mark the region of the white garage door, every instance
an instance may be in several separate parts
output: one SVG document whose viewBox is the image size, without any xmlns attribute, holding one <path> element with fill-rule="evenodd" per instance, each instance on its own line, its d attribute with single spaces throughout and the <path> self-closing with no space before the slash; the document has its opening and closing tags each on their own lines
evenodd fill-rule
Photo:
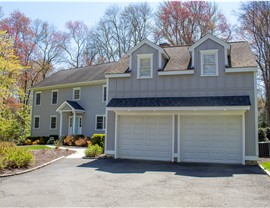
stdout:
<svg viewBox="0 0 270 208">
<path fill-rule="evenodd" d="M 119 116 L 118 121 L 118 157 L 121 158 L 137 159 L 156 160 L 170 161 L 172 157 L 172 116 Z"/>
<path fill-rule="evenodd" d="M 181 134 L 180 151 L 182 161 L 193 162 L 235 163 L 242 163 L 242 131 L 241 116 L 181 116 Z"/>
</svg>

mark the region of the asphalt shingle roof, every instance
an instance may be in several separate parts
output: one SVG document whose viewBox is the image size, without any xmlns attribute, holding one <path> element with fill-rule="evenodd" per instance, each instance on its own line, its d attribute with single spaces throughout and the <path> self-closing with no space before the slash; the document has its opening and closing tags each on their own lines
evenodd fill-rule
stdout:
<svg viewBox="0 0 270 208">
<path fill-rule="evenodd" d="M 71 101 L 67 100 L 65 101 L 76 110 L 85 110 L 82 106 L 75 101 Z"/>
<path fill-rule="evenodd" d="M 249 96 L 211 96 L 207 97 L 163 97 L 141 98 L 114 98 L 108 103 L 107 107 L 190 107 L 219 106 L 249 106 L 251 105 L 250 101 Z"/>
<path fill-rule="evenodd" d="M 38 87 L 42 87 L 49 86 L 66 84 L 84 82 L 97 80 L 101 80 L 105 79 L 105 73 L 111 68 L 114 63 L 109 63 L 107 64 L 103 64 L 80 68 L 75 68 L 71 69 L 61 70 L 53 74 L 42 81 L 33 86 L 34 88 Z"/>
</svg>

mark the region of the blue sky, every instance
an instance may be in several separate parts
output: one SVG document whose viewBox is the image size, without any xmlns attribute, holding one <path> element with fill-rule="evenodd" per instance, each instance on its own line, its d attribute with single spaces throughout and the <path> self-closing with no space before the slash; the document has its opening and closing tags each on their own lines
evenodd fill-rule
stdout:
<svg viewBox="0 0 270 208">
<path fill-rule="evenodd" d="M 0 0 L 0 5 L 4 12 L 5 16 L 8 16 L 11 12 L 15 10 L 19 10 L 32 19 L 39 19 L 48 21 L 49 23 L 53 23 L 58 29 L 63 30 L 65 23 L 69 20 L 81 20 L 85 22 L 89 26 L 93 26 L 99 19 L 103 14 L 106 9 L 112 4 L 117 4 L 120 6 L 124 6 L 129 3 L 117 2 L 3 2 Z M 229 22 L 235 24 L 237 23 L 237 18 L 233 15 L 232 10 L 237 10 L 239 6 L 240 2 L 218 2 L 219 6 L 225 14 Z M 160 4 L 158 2 L 148 2 L 154 9 Z"/>
</svg>

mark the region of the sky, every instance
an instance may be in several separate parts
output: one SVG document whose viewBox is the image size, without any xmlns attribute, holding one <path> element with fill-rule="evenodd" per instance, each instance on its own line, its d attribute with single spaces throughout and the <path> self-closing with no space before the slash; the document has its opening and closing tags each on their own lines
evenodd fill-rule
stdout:
<svg viewBox="0 0 270 208">
<path fill-rule="evenodd" d="M 94 26 L 102 16 L 107 8 L 112 4 L 116 4 L 122 7 L 126 6 L 131 0 L 127 2 L 112 1 L 108 2 L 75 2 L 70 0 L 67 2 L 60 2 L 52 2 L 52 0 L 48 1 L 40 2 L 35 1 L 27 2 L 22 0 L 18 0 L 18 2 L 9 1 L 9 2 L 0 0 L 0 7 L 2 7 L 5 17 L 7 17 L 12 11 L 16 10 L 20 11 L 32 19 L 40 19 L 46 21 L 55 25 L 59 30 L 63 30 L 66 22 L 70 20 L 74 21 L 79 20 L 83 21 L 89 26 Z M 235 24 L 237 23 L 237 18 L 232 11 L 238 9 L 240 4 L 239 2 L 218 2 L 219 7 L 224 13 L 230 23 Z M 152 1 L 148 3 L 155 9 L 157 8 L 160 3 L 156 1 L 154 2 Z"/>
</svg>

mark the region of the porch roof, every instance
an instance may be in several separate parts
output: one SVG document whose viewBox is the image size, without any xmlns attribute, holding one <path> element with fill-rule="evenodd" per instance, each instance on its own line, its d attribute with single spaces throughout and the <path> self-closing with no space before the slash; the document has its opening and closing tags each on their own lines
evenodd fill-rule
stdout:
<svg viewBox="0 0 270 208">
<path fill-rule="evenodd" d="M 85 112 L 85 110 L 78 102 L 74 101 L 71 101 L 67 100 L 63 102 L 56 110 L 57 112 L 70 111 L 81 112 Z M 67 110 L 68 109 L 63 109 L 66 107 L 71 108 Z"/>
</svg>

